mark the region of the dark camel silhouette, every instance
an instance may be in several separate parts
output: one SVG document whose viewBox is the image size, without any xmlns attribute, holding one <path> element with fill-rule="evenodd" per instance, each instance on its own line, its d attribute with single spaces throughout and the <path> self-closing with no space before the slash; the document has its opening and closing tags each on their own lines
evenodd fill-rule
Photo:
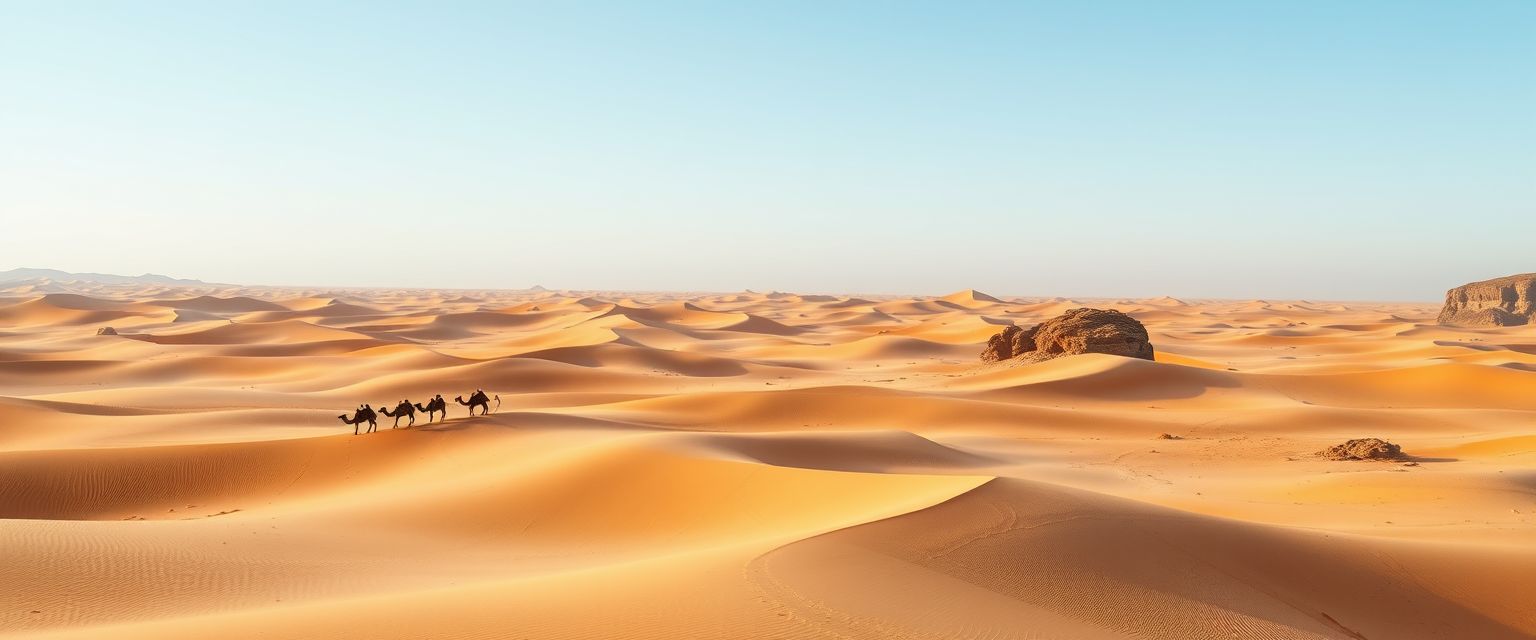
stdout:
<svg viewBox="0 0 1536 640">
<path fill-rule="evenodd" d="M 385 416 L 394 418 L 394 424 L 392 428 L 398 428 L 398 421 L 400 417 L 407 417 L 409 420 L 407 428 L 414 425 L 415 413 L 415 407 L 407 400 L 402 400 L 395 408 L 392 413 L 388 407 L 381 407 L 380 410 Z"/>
<path fill-rule="evenodd" d="M 354 425 L 354 435 L 358 435 L 358 426 L 363 422 L 368 422 L 370 426 L 367 431 L 370 433 L 376 431 L 376 423 L 377 417 L 373 410 L 367 404 L 359 407 L 352 418 L 348 418 L 347 414 L 342 414 L 337 417 L 347 424 Z"/>
<path fill-rule="evenodd" d="M 465 405 L 469 407 L 470 416 L 475 416 L 474 411 L 476 406 L 480 407 L 482 411 L 481 415 L 486 415 L 489 411 L 489 398 L 482 390 L 478 390 L 470 396 L 469 401 L 465 401 L 462 396 L 456 396 L 455 401 L 460 404 Z"/>
<path fill-rule="evenodd" d="M 419 412 L 428 414 L 428 423 L 432 423 L 433 414 L 438 413 L 442 414 L 439 420 L 446 418 L 446 401 L 438 394 L 424 406 L 420 404 L 415 404 L 414 408 Z"/>
<path fill-rule="evenodd" d="M 370 426 L 365 433 L 370 432 L 375 432 L 376 430 L 378 416 L 374 409 L 370 405 L 365 403 L 362 409 L 364 415 Z"/>
</svg>

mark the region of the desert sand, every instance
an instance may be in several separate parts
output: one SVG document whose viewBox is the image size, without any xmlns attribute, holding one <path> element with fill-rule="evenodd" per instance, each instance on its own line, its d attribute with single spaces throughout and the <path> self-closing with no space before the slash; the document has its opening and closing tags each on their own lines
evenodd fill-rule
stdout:
<svg viewBox="0 0 1536 640">
<path fill-rule="evenodd" d="M 1536 327 L 1453 328 L 1434 325 L 1438 303 L 1014 299 L 964 291 L 943 297 L 297 289 L 74 284 L 17 285 L 0 292 L 0 635 L 33 638 L 1342 638 L 1522 638 L 1536 636 Z M 1157 349 L 1155 362 L 1090 353 L 1031 364 L 981 364 L 980 347 L 1006 323 L 1031 324 L 1078 306 L 1122 309 L 1145 324 Z M 450 419 L 356 436 L 335 417 L 365 402 L 376 407 L 446 396 Z M 1314 452 L 1362 436 L 1401 444 L 1408 462 L 1326 461 Z M 481 387 L 503 400 L 494 415 L 472 418 L 451 399 Z"/>
</svg>

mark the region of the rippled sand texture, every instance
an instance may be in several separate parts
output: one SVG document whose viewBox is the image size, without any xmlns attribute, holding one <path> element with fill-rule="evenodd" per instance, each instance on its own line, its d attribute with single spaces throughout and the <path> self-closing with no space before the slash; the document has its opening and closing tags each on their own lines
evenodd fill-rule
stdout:
<svg viewBox="0 0 1536 640">
<path fill-rule="evenodd" d="M 1454 329 L 1434 326 L 1435 305 L 1241 301 L 995 299 L 970 291 L 939 298 L 518 292 L 350 291 L 30 285 L 0 292 L 0 634 L 87 638 L 1344 638 L 1521 638 L 1536 635 L 1536 328 Z M 1033 323 L 1079 305 L 1120 308 L 1149 325 L 1157 362 L 1086 354 L 1027 366 L 980 365 L 981 344 L 1005 323 Z M 495 415 L 471 419 L 454 403 L 448 421 L 357 436 L 335 416 L 357 406 L 467 394 L 478 386 L 502 397 Z M 1369 435 L 1400 443 L 1418 464 L 1324 461 L 1311 454 L 1333 443 Z"/>
</svg>

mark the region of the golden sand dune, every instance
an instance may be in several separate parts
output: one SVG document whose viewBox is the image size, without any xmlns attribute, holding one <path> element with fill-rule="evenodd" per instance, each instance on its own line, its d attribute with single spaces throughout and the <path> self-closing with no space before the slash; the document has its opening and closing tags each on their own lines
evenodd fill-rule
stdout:
<svg viewBox="0 0 1536 640">
<path fill-rule="evenodd" d="M 1536 629 L 1536 328 L 1442 328 L 1433 305 L 1280 301 L 1006 299 L 971 290 L 925 299 L 763 293 L 705 294 L 144 287 L 82 284 L 0 289 L 0 636 L 51 638 L 1325 638 L 1532 638 Z M 1155 362 L 1091 354 L 1032 364 L 980 364 L 981 344 L 1006 323 L 1030 324 L 1082 305 L 1121 308 L 1146 324 L 1157 351 Z M 398 428 L 382 415 L 378 432 L 356 436 L 336 415 L 441 394 L 449 401 L 449 420 Z M 1403 445 L 1406 462 L 1334 462 L 1313 455 L 1329 445 L 1369 435 Z M 495 414 L 472 418 L 454 398 L 480 388 L 501 398 Z"/>
</svg>

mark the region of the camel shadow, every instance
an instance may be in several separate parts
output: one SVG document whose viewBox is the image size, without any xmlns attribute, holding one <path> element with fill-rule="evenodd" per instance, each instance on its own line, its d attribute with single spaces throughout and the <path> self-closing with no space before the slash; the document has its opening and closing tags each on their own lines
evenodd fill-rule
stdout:
<svg viewBox="0 0 1536 640">
<path fill-rule="evenodd" d="M 536 411 L 509 411 L 491 415 L 488 421 L 485 416 L 476 415 L 473 419 L 466 417 L 454 418 L 427 426 L 419 426 L 415 429 L 437 432 L 463 431 L 471 428 L 517 430 L 534 429 L 540 430 L 563 429 L 585 429 L 598 428 L 610 430 L 653 432 L 672 429 L 615 420 Z"/>
<path fill-rule="evenodd" d="M 485 420 L 491 416 L 477 414 L 476 415 L 450 418 L 433 423 L 419 425 L 415 428 L 430 431 L 439 431 L 443 432 L 464 430 L 474 426 L 482 426 L 508 428 L 513 428 L 517 425 L 508 424 L 499 420 Z"/>
<path fill-rule="evenodd" d="M 456 418 L 445 421 L 435 423 L 429 426 L 422 427 L 423 431 L 447 432 L 464 430 L 483 421 L 474 420 L 466 418 Z"/>
</svg>

